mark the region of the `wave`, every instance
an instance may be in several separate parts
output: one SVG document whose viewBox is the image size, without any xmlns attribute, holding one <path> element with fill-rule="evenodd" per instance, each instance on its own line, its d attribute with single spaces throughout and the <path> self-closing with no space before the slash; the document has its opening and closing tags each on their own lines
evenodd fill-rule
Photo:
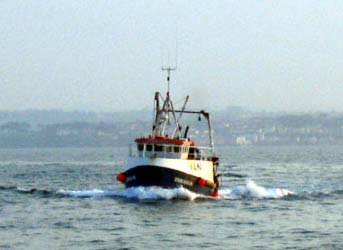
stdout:
<svg viewBox="0 0 343 250">
<path fill-rule="evenodd" d="M 102 161 L 86 161 L 88 162 L 82 161 L 71 160 L 65 161 L 27 161 L 13 160 L 9 160 L 7 161 L 0 161 L 0 165 L 1 167 L 5 166 L 20 167 L 28 167 L 32 166 L 41 167 L 50 167 L 71 166 L 81 166 L 79 167 L 88 166 L 111 166 L 120 164 L 122 162 Z"/>
<path fill-rule="evenodd" d="M 247 199 L 253 198 L 260 199 L 278 199 L 296 194 L 286 189 L 276 188 L 266 188 L 258 185 L 253 181 L 249 180 L 245 185 L 234 186 L 233 188 L 221 189 L 219 191 L 219 197 L 215 198 L 194 193 L 183 187 L 172 189 L 166 189 L 158 187 L 133 187 L 121 190 L 105 191 L 96 189 L 80 191 L 67 191 L 61 190 L 57 193 L 66 196 L 81 198 L 102 197 L 118 197 L 142 200 L 160 200 L 183 199 L 187 200 L 204 199 L 215 199 L 219 200 L 222 199 L 226 200 Z"/>
<path fill-rule="evenodd" d="M 224 187 L 219 190 L 219 196 L 215 198 L 194 193 L 183 187 L 172 189 L 166 189 L 158 187 L 135 187 L 123 189 L 109 190 L 96 189 L 82 190 L 66 190 L 62 189 L 58 190 L 53 190 L 34 188 L 27 188 L 12 186 L 0 186 L 0 191 L 13 192 L 23 194 L 28 194 L 44 198 L 109 198 L 118 198 L 140 200 L 200 200 L 206 199 L 209 200 L 234 200 L 257 199 L 282 199 L 291 197 L 292 200 L 298 200 L 315 199 L 336 196 L 343 197 L 343 190 L 333 190 L 329 192 L 315 191 L 307 191 L 296 193 L 284 188 L 269 188 L 258 185 L 253 180 L 249 180 L 243 185 L 238 185 L 228 188 Z"/>
<path fill-rule="evenodd" d="M 27 194 L 33 194 L 47 197 L 52 196 L 56 193 L 56 192 L 48 190 L 42 189 L 31 188 L 27 188 L 12 186 L 0 186 L 0 190 L 9 191 L 13 191 L 18 193 Z"/>
<path fill-rule="evenodd" d="M 0 186 L 0 191 L 9 191 L 22 194 L 29 194 L 34 195 L 40 197 L 47 198 L 51 197 L 60 198 L 66 197 L 73 198 L 101 198 L 105 197 L 120 198 L 124 198 L 142 200 L 170 200 L 175 199 L 194 200 L 202 195 L 200 195 L 192 192 L 187 189 L 182 187 L 173 189 L 166 189 L 158 187 L 134 187 L 125 189 L 113 190 L 102 190 L 98 189 L 86 190 L 78 190 L 74 191 L 70 190 L 64 190 L 62 189 L 57 191 L 53 190 L 42 189 L 32 188 L 27 188 L 12 186 Z"/>
<path fill-rule="evenodd" d="M 61 195 L 80 198 L 101 197 L 119 197 L 132 199 L 145 200 L 170 200 L 175 199 L 194 200 L 202 195 L 200 195 L 192 192 L 183 187 L 172 189 L 166 189 L 158 187 L 132 187 L 126 189 L 118 190 L 106 191 L 95 189 L 91 190 L 77 191 L 69 191 L 59 190 L 57 193 Z"/>
<path fill-rule="evenodd" d="M 266 188 L 262 186 L 257 185 L 254 181 L 250 180 L 248 180 L 246 184 L 247 185 L 241 185 L 235 186 L 232 188 L 224 189 L 220 190 L 220 196 L 224 199 L 231 199 L 231 200 L 247 198 L 268 199 L 278 199 L 286 197 L 293 195 L 295 195 L 295 193 L 286 189 L 278 188 Z"/>
</svg>

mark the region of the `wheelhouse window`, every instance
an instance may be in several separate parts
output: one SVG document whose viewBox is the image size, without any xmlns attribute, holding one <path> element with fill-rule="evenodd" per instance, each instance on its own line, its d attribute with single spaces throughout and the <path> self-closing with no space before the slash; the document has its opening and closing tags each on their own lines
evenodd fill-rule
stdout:
<svg viewBox="0 0 343 250">
<path fill-rule="evenodd" d="M 178 146 L 173 146 L 173 148 L 175 153 L 179 153 L 180 151 L 180 147 Z"/>
<path fill-rule="evenodd" d="M 165 150 L 167 153 L 172 152 L 172 146 L 168 145 L 165 145 Z"/>
<path fill-rule="evenodd" d="M 147 144 L 146 147 L 146 151 L 153 151 L 153 145 L 151 144 Z"/>
<path fill-rule="evenodd" d="M 155 152 L 162 152 L 163 150 L 163 145 L 155 145 Z"/>
<path fill-rule="evenodd" d="M 137 145 L 138 151 L 143 151 L 144 147 L 144 144 L 139 144 Z"/>
</svg>

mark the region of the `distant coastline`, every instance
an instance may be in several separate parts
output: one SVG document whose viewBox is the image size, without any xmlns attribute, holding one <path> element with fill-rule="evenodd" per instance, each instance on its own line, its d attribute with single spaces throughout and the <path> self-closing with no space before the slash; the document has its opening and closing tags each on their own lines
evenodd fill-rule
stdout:
<svg viewBox="0 0 343 250">
<path fill-rule="evenodd" d="M 149 111 L 113 112 L 103 113 L 78 111 L 72 112 L 67 112 L 59 110 L 29 110 L 27 111 L 0 111 L 0 148 L 47 147 L 106 147 L 125 146 L 133 141 L 132 139 L 141 136 L 150 129 L 150 121 L 151 115 Z M 230 108 L 223 111 L 218 111 L 213 113 L 215 140 L 217 145 L 321 145 L 326 144 L 343 145 L 343 113 L 287 113 L 265 112 L 250 112 L 240 108 Z M 190 136 L 205 137 L 207 130 L 199 125 L 195 125 L 196 129 L 190 132 Z"/>
</svg>

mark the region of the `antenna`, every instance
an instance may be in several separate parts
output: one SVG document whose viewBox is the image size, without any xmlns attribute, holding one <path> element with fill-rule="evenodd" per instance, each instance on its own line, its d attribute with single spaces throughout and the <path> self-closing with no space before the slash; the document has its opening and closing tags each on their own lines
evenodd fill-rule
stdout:
<svg viewBox="0 0 343 250">
<path fill-rule="evenodd" d="M 169 96 L 170 86 L 170 71 L 175 71 L 176 69 L 176 67 L 168 67 L 166 68 L 162 67 L 162 71 L 167 71 L 167 80 L 168 88 L 168 92 L 167 92 Z"/>
<path fill-rule="evenodd" d="M 163 57 L 161 61 L 162 65 L 161 67 L 162 71 L 167 71 L 167 78 L 168 90 L 168 94 L 169 96 L 170 88 L 170 73 L 171 71 L 175 71 L 177 69 L 178 59 L 178 40 L 176 36 L 175 45 L 175 60 L 174 65 L 176 65 L 172 67 L 170 66 L 166 66 L 169 65 L 171 65 L 170 60 L 170 52 L 169 48 L 167 48 L 167 65 L 165 66 L 163 64 Z M 161 46 L 161 50 L 162 52 L 162 48 Z M 166 46 L 168 47 L 170 46 Z"/>
</svg>

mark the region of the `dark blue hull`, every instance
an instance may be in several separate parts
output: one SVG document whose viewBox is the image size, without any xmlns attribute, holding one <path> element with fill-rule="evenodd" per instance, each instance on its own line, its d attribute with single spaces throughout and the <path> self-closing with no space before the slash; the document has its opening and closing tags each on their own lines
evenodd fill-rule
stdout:
<svg viewBox="0 0 343 250">
<path fill-rule="evenodd" d="M 126 187 L 149 186 L 158 186 L 164 188 L 177 188 L 182 186 L 193 192 L 206 195 L 217 196 L 218 194 L 218 182 L 216 183 L 204 182 L 204 180 L 199 181 L 200 178 L 183 172 L 167 168 L 154 166 L 138 166 L 128 170 L 124 173 L 126 178 L 124 183 Z"/>
</svg>

